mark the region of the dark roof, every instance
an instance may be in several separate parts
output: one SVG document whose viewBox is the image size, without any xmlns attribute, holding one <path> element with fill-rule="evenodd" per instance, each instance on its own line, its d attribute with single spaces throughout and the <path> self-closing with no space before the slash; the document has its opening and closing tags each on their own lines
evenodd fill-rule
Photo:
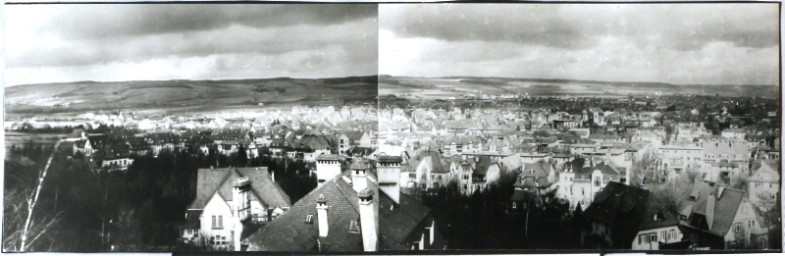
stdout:
<svg viewBox="0 0 785 256">
<path fill-rule="evenodd" d="M 323 154 L 316 157 L 316 160 L 331 161 L 343 161 L 344 159 L 344 158 L 337 155 L 329 154 Z"/>
<path fill-rule="evenodd" d="M 480 156 L 475 166 L 474 170 L 473 175 L 486 175 L 489 168 L 492 164 L 489 156 Z"/>
<path fill-rule="evenodd" d="M 645 210 L 649 195 L 649 191 L 636 187 L 629 186 L 615 182 L 609 182 L 596 196 L 594 200 L 584 212 L 583 218 L 590 221 L 602 223 L 608 226 L 611 231 L 611 235 L 613 243 L 616 247 L 624 248 L 633 242 L 645 215 Z"/>
<path fill-rule="evenodd" d="M 203 209 L 215 193 L 218 193 L 225 201 L 232 201 L 232 182 L 238 178 L 243 177 L 250 177 L 252 190 L 257 199 L 265 206 L 270 207 L 289 207 L 291 203 L 289 197 L 278 184 L 273 182 L 270 177 L 268 172 L 267 167 L 254 167 L 250 168 L 231 168 L 209 169 L 199 169 L 197 180 L 197 196 L 188 209 Z"/>
<path fill-rule="evenodd" d="M 356 232 L 350 232 L 351 223 L 360 224 L 358 199 L 357 192 L 342 178 L 338 178 L 327 181 L 321 186 L 315 189 L 294 204 L 286 214 L 275 219 L 266 226 L 245 239 L 249 243 L 248 251 L 307 251 L 318 250 L 320 245 L 322 251 L 363 251 L 362 236 Z M 328 237 L 319 239 L 318 220 L 316 201 L 319 195 L 323 195 L 329 208 L 327 212 L 329 227 Z M 379 191 L 375 184 L 369 181 L 368 185 L 371 190 Z M 312 215 L 313 221 L 309 223 L 305 222 L 307 215 Z M 374 193 L 374 202 L 378 202 L 378 193 Z"/>
<path fill-rule="evenodd" d="M 666 207 L 667 203 L 666 199 L 662 196 L 657 194 L 650 194 L 646 204 L 646 209 L 643 221 L 641 224 L 640 230 L 645 230 L 669 226 L 673 226 L 678 225 L 678 220 L 676 216 Z"/>
<path fill-rule="evenodd" d="M 415 236 L 422 233 L 422 228 L 430 224 L 425 222 L 429 220 L 431 209 L 415 199 L 403 193 L 399 195 L 399 203 L 397 204 L 387 195 L 383 193 L 380 197 L 379 214 L 380 228 L 379 232 L 381 244 L 380 249 L 407 250 L 410 248 L 408 244 L 417 238 Z"/>
<path fill-rule="evenodd" d="M 377 157 L 377 163 L 401 163 L 402 161 L 402 157 L 398 156 L 391 156 L 385 155 L 381 155 Z"/>
<path fill-rule="evenodd" d="M 299 148 L 322 149 L 327 149 L 331 148 L 332 144 L 330 140 L 326 136 L 322 135 L 305 135 L 299 139 L 291 143 L 293 147 Z"/>
<path fill-rule="evenodd" d="M 356 146 L 358 147 L 353 147 L 349 150 L 349 154 L 352 155 L 356 155 L 365 156 L 369 155 L 375 151 L 373 148 L 367 147 L 362 147 Z"/>
<path fill-rule="evenodd" d="M 707 205 L 706 201 L 709 196 L 716 196 L 721 188 L 722 192 L 719 197 L 716 197 L 713 223 L 709 231 L 714 234 L 723 235 L 727 233 L 730 227 L 738 209 L 746 193 L 742 190 L 730 188 L 724 188 L 718 187 L 712 189 L 709 195 L 702 200 L 698 201 L 693 210 L 694 213 L 706 216 L 707 212 Z"/>
</svg>

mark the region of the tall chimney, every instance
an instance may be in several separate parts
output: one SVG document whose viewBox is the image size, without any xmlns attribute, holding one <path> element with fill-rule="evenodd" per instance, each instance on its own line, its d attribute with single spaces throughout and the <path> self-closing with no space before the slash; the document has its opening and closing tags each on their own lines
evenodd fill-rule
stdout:
<svg viewBox="0 0 785 256">
<path fill-rule="evenodd" d="M 361 229 L 364 251 L 372 252 L 377 250 L 377 225 L 373 200 L 373 192 L 370 188 L 366 188 L 358 193 L 359 201 L 360 221 Z"/>
<path fill-rule="evenodd" d="M 316 204 L 317 213 L 317 217 L 319 232 L 319 237 L 327 237 L 329 231 L 328 218 L 327 214 L 328 208 L 326 199 L 323 194 L 320 194 L 317 199 Z"/>
<path fill-rule="evenodd" d="M 368 165 L 361 159 L 355 159 L 350 168 L 351 173 L 352 185 L 353 189 L 357 192 L 361 191 L 368 187 L 367 174 Z"/>
<path fill-rule="evenodd" d="M 379 156 L 377 160 L 377 172 L 379 189 L 392 199 L 395 203 L 399 203 L 400 193 L 400 189 L 399 185 L 401 166 L 402 158 L 395 156 Z"/>
<path fill-rule="evenodd" d="M 250 179 L 247 177 L 240 177 L 233 182 L 233 193 L 232 202 L 234 210 L 234 224 L 233 237 L 234 251 L 242 251 L 241 242 L 241 235 L 244 227 L 244 223 L 247 222 L 251 215 L 250 212 L 250 199 L 249 201 Z"/>
<path fill-rule="evenodd" d="M 325 183 L 325 182 L 334 178 L 341 173 L 341 158 L 336 155 L 321 155 L 316 158 L 316 173 L 318 185 L 319 187 Z"/>
<path fill-rule="evenodd" d="M 712 228 L 713 224 L 715 208 L 716 200 L 716 194 L 711 194 L 707 197 L 706 210 L 706 219 L 709 231 Z"/>
</svg>

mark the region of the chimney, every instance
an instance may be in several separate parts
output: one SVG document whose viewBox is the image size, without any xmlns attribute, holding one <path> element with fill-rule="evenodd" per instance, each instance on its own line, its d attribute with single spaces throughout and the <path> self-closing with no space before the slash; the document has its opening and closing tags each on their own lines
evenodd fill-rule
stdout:
<svg viewBox="0 0 785 256">
<path fill-rule="evenodd" d="M 707 197 L 706 208 L 706 219 L 709 231 L 710 230 L 711 230 L 713 225 L 714 215 L 716 200 L 716 195 L 710 195 Z"/>
<path fill-rule="evenodd" d="M 233 182 L 233 193 L 232 202 L 234 210 L 234 228 L 233 232 L 234 248 L 235 251 L 242 251 L 241 242 L 241 235 L 244 227 L 244 223 L 247 222 L 251 215 L 250 212 L 250 207 L 249 192 L 251 185 L 249 177 L 240 177 Z"/>
<path fill-rule="evenodd" d="M 367 182 L 368 184 L 367 177 L 367 164 L 361 159 L 355 159 L 350 167 L 352 184 L 353 189 L 357 192 L 361 191 L 368 187 Z"/>
<path fill-rule="evenodd" d="M 377 251 L 377 225 L 374 206 L 373 199 L 373 192 L 370 188 L 366 188 L 358 193 L 359 202 L 360 220 L 361 229 L 364 251 L 369 252 Z"/>
<path fill-rule="evenodd" d="M 402 157 L 394 157 L 382 156 L 377 159 L 377 172 L 379 189 L 389 197 L 397 204 L 399 203 L 400 193 L 400 187 L 399 185 Z"/>
<path fill-rule="evenodd" d="M 328 209 L 327 202 L 323 194 L 320 194 L 317 199 L 316 203 L 318 227 L 319 231 L 319 237 L 327 237 L 329 231 L 328 218 L 327 213 Z"/>
<path fill-rule="evenodd" d="M 319 187 L 325 183 L 325 182 L 334 178 L 341 173 L 341 158 L 336 155 L 321 155 L 316 158 L 316 170 L 317 182 Z"/>
</svg>

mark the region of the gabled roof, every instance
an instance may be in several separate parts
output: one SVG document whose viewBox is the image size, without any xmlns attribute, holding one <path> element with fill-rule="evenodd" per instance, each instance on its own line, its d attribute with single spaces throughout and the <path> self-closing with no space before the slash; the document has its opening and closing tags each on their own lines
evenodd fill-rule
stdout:
<svg viewBox="0 0 785 256">
<path fill-rule="evenodd" d="M 586 220 L 598 222 L 607 225 L 610 230 L 614 245 L 619 246 L 623 246 L 631 244 L 639 230 L 646 212 L 646 205 L 650 196 L 649 191 L 636 187 L 629 186 L 615 182 L 609 182 L 602 191 L 598 193 L 594 200 L 586 210 L 583 215 Z"/>
<path fill-rule="evenodd" d="M 380 228 L 379 232 L 381 244 L 381 249 L 406 250 L 410 248 L 407 244 L 415 239 L 414 236 L 419 234 L 422 228 L 430 223 L 425 223 L 429 218 L 431 209 L 415 199 L 402 192 L 399 197 L 399 203 L 397 204 L 386 194 L 382 193 L 380 197 L 379 214 Z"/>
<path fill-rule="evenodd" d="M 493 163 L 491 163 L 491 161 L 490 157 L 484 156 L 480 156 L 477 158 L 479 158 L 475 165 L 473 175 L 482 175 L 482 176 L 486 175 L 488 170 Z"/>
<path fill-rule="evenodd" d="M 671 211 L 667 209 L 667 202 L 664 197 L 654 193 L 649 195 L 644 216 L 643 222 L 641 223 L 640 230 L 645 230 L 678 225 L 678 221 L 677 217 Z"/>
<path fill-rule="evenodd" d="M 751 181 L 776 182 L 779 179 L 779 162 L 776 160 L 761 160 L 756 162 L 752 167 L 753 173 L 748 180 Z M 773 175 L 771 176 L 777 178 L 770 180 L 761 180 L 758 176 L 764 172 L 767 172 Z"/>
<path fill-rule="evenodd" d="M 351 223 L 360 224 L 359 206 L 357 193 L 342 177 L 326 181 L 322 186 L 315 189 L 294 204 L 286 214 L 275 219 L 266 226 L 245 239 L 249 243 L 248 251 L 309 251 L 318 250 L 320 246 L 322 251 L 362 251 L 363 247 L 361 234 L 350 230 Z M 316 200 L 322 194 L 327 202 L 328 207 L 327 216 L 329 228 L 328 237 L 319 238 L 319 223 L 316 206 Z M 369 181 L 368 186 L 374 192 L 374 202 L 379 202 L 378 187 Z M 308 215 L 312 215 L 312 223 L 305 222 Z"/>
<path fill-rule="evenodd" d="M 201 169 L 198 170 L 197 185 L 197 196 L 188 209 L 203 209 L 216 192 L 226 201 L 231 201 L 233 195 L 232 191 L 233 187 L 232 182 L 238 178 L 243 177 L 250 177 L 252 192 L 261 203 L 268 207 L 290 207 L 290 198 L 279 185 L 271 180 L 267 167 L 253 167 L 251 168 L 235 168 Z"/>
<path fill-rule="evenodd" d="M 719 194 L 720 196 L 716 198 L 714 210 L 714 218 L 710 231 L 711 233 L 724 236 L 728 231 L 731 225 L 739 207 L 746 193 L 742 190 L 730 188 L 722 188 L 722 193 L 718 193 L 721 188 L 717 187 L 712 189 L 711 193 L 705 198 L 702 200 L 698 201 L 693 210 L 694 213 L 706 216 L 707 212 L 707 202 L 706 198 Z"/>
</svg>

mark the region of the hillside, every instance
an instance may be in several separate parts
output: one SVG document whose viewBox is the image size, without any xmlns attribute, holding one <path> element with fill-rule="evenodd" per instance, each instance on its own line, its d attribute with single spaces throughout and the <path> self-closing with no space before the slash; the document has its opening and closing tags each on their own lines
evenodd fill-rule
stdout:
<svg viewBox="0 0 785 256">
<path fill-rule="evenodd" d="M 633 95 L 638 96 L 648 96 L 682 94 L 737 96 L 753 97 L 752 96 L 773 98 L 779 96 L 779 87 L 768 85 L 681 85 L 664 83 L 644 82 L 610 82 L 560 79 L 535 79 L 492 77 L 450 77 L 432 78 L 410 77 L 398 77 L 383 75 L 379 77 L 379 92 L 383 95 L 409 96 L 456 97 L 471 93 L 500 94 L 528 94 L 532 96 L 580 96 L 613 97 Z"/>
<path fill-rule="evenodd" d="M 376 76 L 367 77 L 355 77 L 316 79 L 300 79 L 284 78 L 241 80 L 199 81 L 180 80 L 166 81 L 89 82 L 58 83 L 23 85 L 5 88 L 6 113 L 15 114 L 23 114 L 77 112 L 100 110 L 142 110 L 191 111 L 229 109 L 264 106 L 301 105 L 341 105 L 349 103 L 371 103 L 378 96 Z"/>
</svg>

